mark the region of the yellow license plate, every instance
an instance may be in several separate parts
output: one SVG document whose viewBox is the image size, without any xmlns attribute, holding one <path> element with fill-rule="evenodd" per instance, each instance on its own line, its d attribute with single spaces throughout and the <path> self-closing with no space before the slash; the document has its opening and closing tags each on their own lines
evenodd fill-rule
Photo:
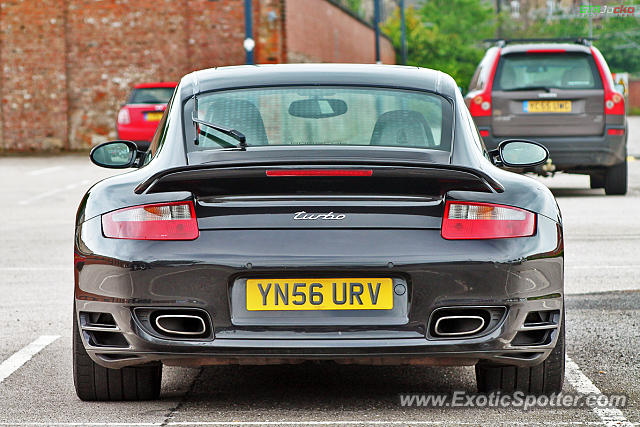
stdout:
<svg viewBox="0 0 640 427">
<path fill-rule="evenodd" d="M 550 101 L 544 100 L 546 101 L 523 101 L 523 111 L 526 113 L 570 113 L 572 109 L 572 105 L 571 101 L 560 101 L 554 100 Z"/>
<path fill-rule="evenodd" d="M 149 113 L 145 113 L 145 120 L 148 121 L 159 121 L 162 119 L 163 113 L 164 112 L 151 112 Z"/>
<path fill-rule="evenodd" d="M 393 280 L 389 278 L 326 278 L 320 279 L 298 278 L 294 279 L 249 279 L 246 283 L 246 306 L 248 311 L 308 310 L 388 310 L 393 308 Z"/>
</svg>

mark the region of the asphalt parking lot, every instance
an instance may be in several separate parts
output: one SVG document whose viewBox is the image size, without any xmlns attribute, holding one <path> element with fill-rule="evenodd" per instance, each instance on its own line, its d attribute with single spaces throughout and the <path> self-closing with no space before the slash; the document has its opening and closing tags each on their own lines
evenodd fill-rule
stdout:
<svg viewBox="0 0 640 427">
<path fill-rule="evenodd" d="M 596 424 L 619 425 L 640 425 L 640 217 L 640 119 L 631 119 L 629 153 L 639 159 L 630 161 L 630 189 L 627 196 L 605 197 L 603 190 L 589 190 L 588 177 L 564 175 L 543 179 L 557 197 L 565 220 L 567 354 L 570 359 L 564 393 L 627 394 L 627 406 L 618 410 L 595 410 L 588 406 L 572 408 L 547 408 L 524 411 L 518 408 L 410 408 L 399 405 L 399 393 L 451 393 L 457 390 L 475 392 L 473 368 L 377 367 L 353 366 L 319 363 L 290 366 L 179 368 L 165 368 L 160 401 L 151 402 L 87 403 L 78 400 L 73 389 L 71 359 L 73 225 L 76 206 L 85 190 L 94 182 L 115 173 L 92 165 L 86 155 L 43 157 L 0 157 L 0 382 L 0 425 L 279 425 L 539 425 Z"/>
</svg>

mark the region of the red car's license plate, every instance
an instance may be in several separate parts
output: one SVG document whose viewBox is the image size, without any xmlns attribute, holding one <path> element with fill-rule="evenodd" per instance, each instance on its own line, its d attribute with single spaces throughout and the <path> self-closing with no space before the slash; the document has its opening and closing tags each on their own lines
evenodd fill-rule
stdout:
<svg viewBox="0 0 640 427">
<path fill-rule="evenodd" d="M 144 115 L 146 121 L 160 121 L 163 115 L 163 112 L 149 112 Z"/>
</svg>

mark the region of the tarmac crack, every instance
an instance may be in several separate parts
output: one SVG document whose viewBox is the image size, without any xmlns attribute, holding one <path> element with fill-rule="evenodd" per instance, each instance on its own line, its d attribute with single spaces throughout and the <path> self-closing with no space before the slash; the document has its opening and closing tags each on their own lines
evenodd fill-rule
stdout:
<svg viewBox="0 0 640 427">
<path fill-rule="evenodd" d="M 179 401 L 175 407 L 169 409 L 169 412 L 166 414 L 164 419 L 160 425 L 162 427 L 168 426 L 175 413 L 182 407 L 188 398 L 193 392 L 195 388 L 196 384 L 204 369 L 203 367 L 200 367 L 197 375 L 193 379 L 191 384 L 187 390 Z"/>
</svg>

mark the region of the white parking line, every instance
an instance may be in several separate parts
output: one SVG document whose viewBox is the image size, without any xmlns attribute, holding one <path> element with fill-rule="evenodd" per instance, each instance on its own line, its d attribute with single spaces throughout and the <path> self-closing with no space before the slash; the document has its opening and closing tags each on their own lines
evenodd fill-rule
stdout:
<svg viewBox="0 0 640 427">
<path fill-rule="evenodd" d="M 191 422 L 187 421 L 183 422 L 169 422 L 162 425 L 168 426 L 184 426 L 188 425 L 199 426 L 242 426 L 291 425 L 295 426 L 302 425 L 370 425 L 375 426 L 400 425 L 404 426 L 425 425 L 441 425 L 448 426 L 452 425 L 459 426 L 477 426 L 482 424 L 478 422 L 454 421 L 418 421 L 414 420 L 392 421 L 370 421 L 348 420 L 346 421 L 286 421 L 282 422 L 278 421 L 268 422 Z M 489 424 L 493 425 L 520 426 L 561 426 L 578 425 L 582 426 L 587 425 L 601 425 L 601 422 L 584 422 L 580 421 L 570 422 L 528 422 L 504 421 Z"/>
<path fill-rule="evenodd" d="M 38 200 L 55 195 L 62 192 L 68 191 L 87 184 L 91 182 L 91 180 L 84 180 L 78 183 L 66 185 L 65 187 L 58 188 L 44 192 L 29 198 L 22 200 L 17 203 L 20 205 L 26 205 Z"/>
<path fill-rule="evenodd" d="M 567 269 L 640 269 L 640 265 L 635 265 L 581 265 L 572 266 L 570 265 L 566 266 Z"/>
<path fill-rule="evenodd" d="M 591 381 L 586 375 L 582 373 L 578 365 L 567 356 L 566 358 L 565 375 L 566 380 L 571 384 L 578 393 L 593 395 L 602 395 L 602 393 Z M 633 423 L 629 422 L 620 410 L 616 408 L 610 408 L 592 407 L 593 412 L 601 419 L 603 424 L 607 426 L 615 426 L 632 427 Z"/>
<path fill-rule="evenodd" d="M 30 422 L 0 423 L 0 426 L 47 426 L 55 427 L 78 426 L 253 426 L 290 425 L 294 426 L 339 425 L 369 425 L 373 426 L 402 425 L 412 426 L 419 425 L 470 426 L 476 426 L 481 425 L 477 421 L 473 422 L 457 421 L 418 421 L 414 420 L 392 421 L 346 420 L 344 421 L 232 421 L 208 422 L 191 421 L 177 422 L 133 423 L 129 422 L 125 423 L 93 422 Z M 491 425 L 520 426 L 528 427 L 531 426 L 571 426 L 602 425 L 602 422 L 577 421 L 528 422 L 506 421 L 491 423 Z"/>
<path fill-rule="evenodd" d="M 60 337 L 59 335 L 43 335 L 14 354 L 0 364 L 0 383 L 1 383 L 14 372 L 17 370 L 39 352 Z"/>
<path fill-rule="evenodd" d="M 28 172 L 28 175 L 33 176 L 37 176 L 57 171 L 63 169 L 63 167 L 61 166 L 52 166 L 54 167 L 49 167 L 35 170 Z"/>
</svg>

